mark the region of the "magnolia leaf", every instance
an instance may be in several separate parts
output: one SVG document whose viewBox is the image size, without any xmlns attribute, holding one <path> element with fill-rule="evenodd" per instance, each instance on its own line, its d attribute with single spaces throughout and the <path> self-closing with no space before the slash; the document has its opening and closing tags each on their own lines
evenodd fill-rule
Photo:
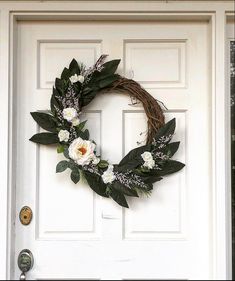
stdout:
<svg viewBox="0 0 235 281">
<path fill-rule="evenodd" d="M 84 89 L 82 93 L 82 95 L 87 95 L 93 91 L 91 88 L 87 87 L 85 88 Z"/>
<path fill-rule="evenodd" d="M 104 64 L 103 65 L 103 70 L 101 72 L 102 75 L 110 75 L 115 73 L 116 72 L 121 61 L 120 59 L 118 60 L 114 60 L 107 62 Z"/>
<path fill-rule="evenodd" d="M 68 162 L 66 160 L 59 162 L 57 165 L 56 169 L 56 173 L 60 173 L 64 172 L 68 167 L 69 169 L 69 162 Z"/>
<path fill-rule="evenodd" d="M 116 74 L 116 75 L 109 76 L 106 78 L 98 82 L 100 83 L 98 84 L 100 88 L 101 89 L 105 88 L 111 85 L 120 78 L 120 76 Z"/>
<path fill-rule="evenodd" d="M 117 191 L 130 197 L 139 197 L 137 192 L 136 191 L 125 186 L 118 181 L 116 181 L 112 184 L 112 188 L 113 188 Z"/>
<path fill-rule="evenodd" d="M 121 206 L 127 208 L 129 208 L 128 204 L 124 195 L 121 193 L 113 189 L 112 189 L 110 194 L 111 198 Z"/>
<path fill-rule="evenodd" d="M 158 147 L 151 152 L 154 154 L 158 152 L 160 152 L 167 156 L 168 158 L 172 158 L 178 150 L 180 145 L 180 142 L 172 142 L 174 143 L 170 143 L 165 146 L 163 147 L 165 148 L 158 148 Z"/>
<path fill-rule="evenodd" d="M 63 96 L 64 95 L 68 85 L 67 86 L 66 80 L 61 80 L 63 79 L 56 78 L 55 85 L 56 89 L 59 93 L 59 94 Z"/>
<path fill-rule="evenodd" d="M 81 100 L 81 106 L 84 107 L 86 106 L 96 97 L 97 91 L 93 91 L 93 89 L 89 94 L 85 95 L 82 95 Z"/>
<path fill-rule="evenodd" d="M 77 126 L 78 130 L 82 131 L 84 128 L 87 122 L 87 120 L 81 123 Z"/>
<path fill-rule="evenodd" d="M 80 70 L 81 72 L 78 62 L 74 59 L 73 59 L 70 64 L 69 67 L 70 72 L 70 76 L 72 76 L 76 74 L 80 74 Z"/>
<path fill-rule="evenodd" d="M 170 160 L 166 162 L 163 166 L 161 171 L 156 171 L 156 176 L 163 176 L 172 174 L 177 172 L 181 170 L 185 167 L 185 164 L 182 163 L 177 161 L 171 160 Z"/>
<path fill-rule="evenodd" d="M 109 198 L 108 197 L 106 193 L 107 186 L 106 186 L 101 177 L 95 174 L 91 173 L 87 171 L 84 171 L 84 175 L 88 183 L 92 190 L 98 194 L 99 195 L 103 197 Z"/>
<path fill-rule="evenodd" d="M 41 128 L 50 132 L 56 132 L 57 124 L 54 119 L 54 117 L 48 114 L 39 112 L 32 112 L 31 115 L 33 118 Z"/>
<path fill-rule="evenodd" d="M 178 150 L 180 145 L 180 142 L 175 142 L 168 144 L 167 147 L 166 146 L 163 150 L 163 153 L 170 157 L 171 158 L 173 157 Z"/>
<path fill-rule="evenodd" d="M 57 90 L 55 89 L 53 89 L 53 92 L 50 102 L 51 111 L 55 117 L 57 115 L 57 111 L 56 108 L 62 110 L 63 108 L 63 107 L 58 100 L 58 98 L 57 98 L 59 95 Z"/>
<path fill-rule="evenodd" d="M 71 179 L 76 185 L 80 180 L 80 173 L 79 169 L 75 169 L 73 170 L 72 170 L 71 175 Z"/>
<path fill-rule="evenodd" d="M 31 141 L 38 144 L 47 145 L 57 144 L 59 143 L 59 139 L 57 134 L 49 133 L 40 133 L 35 135 L 29 140 Z"/>
<path fill-rule="evenodd" d="M 70 70 L 68 68 L 64 68 L 64 69 L 61 75 L 61 79 L 66 80 L 67 80 L 71 77 Z"/>
<path fill-rule="evenodd" d="M 171 139 L 175 132 L 176 126 L 176 120 L 175 118 L 173 119 L 167 123 L 162 127 L 159 129 L 155 137 L 155 140 L 158 141 L 162 137 L 171 136 L 171 137 L 168 142 L 165 142 L 165 144 L 169 143 Z"/>
<path fill-rule="evenodd" d="M 127 154 L 118 165 L 118 170 L 120 171 L 127 170 L 131 170 L 136 168 L 140 165 L 142 164 L 143 160 L 141 156 L 143 153 L 151 150 L 151 145 L 146 145 L 134 149 Z"/>
<path fill-rule="evenodd" d="M 85 140 L 89 140 L 90 136 L 90 134 L 88 130 L 84 130 L 86 131 L 82 132 L 82 138 Z"/>
<path fill-rule="evenodd" d="M 143 182 L 147 184 L 153 184 L 162 180 L 164 178 L 157 176 L 149 176 L 142 178 Z"/>
</svg>

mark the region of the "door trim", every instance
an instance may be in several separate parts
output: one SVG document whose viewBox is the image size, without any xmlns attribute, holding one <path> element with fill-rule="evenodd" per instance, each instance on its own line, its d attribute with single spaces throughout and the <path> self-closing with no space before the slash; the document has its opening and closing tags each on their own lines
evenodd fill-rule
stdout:
<svg viewBox="0 0 235 281">
<path fill-rule="evenodd" d="M 152 3 L 148 8 L 141 2 L 134 6 L 129 2 L 119 4 L 114 0 L 108 9 L 104 2 L 99 7 L 93 4 L 89 6 L 89 1 L 85 1 L 80 4 L 73 2 L 73 9 L 71 13 L 71 7 L 61 2 L 56 3 L 57 11 L 54 10 L 55 3 L 0 3 L 0 38 L 4 38 L 4 43 L 0 45 L 0 77 L 2 88 L 0 94 L 1 105 L 0 118 L 0 126 L 1 130 L 0 139 L 0 167 L 1 183 L 0 212 L 2 220 L 0 232 L 0 257 L 1 261 L 0 274 L 0 279 L 11 279 L 14 261 L 13 257 L 15 209 L 15 172 L 13 140 L 14 136 L 14 101 L 13 97 L 14 89 L 14 73 L 16 69 L 16 54 L 17 24 L 18 20 L 47 20 L 52 18 L 57 20 L 86 19 L 96 18 L 105 19 L 124 19 L 133 20 L 149 19 L 172 20 L 179 18 L 183 19 L 205 20 L 209 22 L 211 29 L 212 55 L 211 59 L 212 63 L 211 75 L 212 83 L 212 133 L 213 145 L 212 149 L 213 159 L 213 205 L 211 209 L 213 216 L 213 227 L 212 231 L 213 241 L 213 279 L 231 279 L 231 232 L 230 219 L 231 209 L 227 203 L 231 201 L 229 197 L 231 193 L 229 179 L 231 174 L 229 165 L 224 165 L 230 158 L 228 147 L 230 142 L 230 133 L 226 125 L 229 124 L 229 97 L 226 87 L 227 76 L 226 71 L 226 17 L 231 15 L 233 8 L 233 3 L 217 3 L 213 4 L 194 3 L 190 4 L 190 9 L 183 3 L 168 5 L 164 3 Z"/>
</svg>

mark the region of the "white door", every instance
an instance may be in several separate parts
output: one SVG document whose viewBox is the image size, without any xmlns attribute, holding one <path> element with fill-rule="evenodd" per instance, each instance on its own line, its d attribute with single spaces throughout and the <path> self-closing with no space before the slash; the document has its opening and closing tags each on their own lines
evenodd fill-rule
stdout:
<svg viewBox="0 0 235 281">
<path fill-rule="evenodd" d="M 34 254 L 35 262 L 33 270 L 28 274 L 28 278 L 37 279 L 210 279 L 212 275 L 211 227 L 212 221 L 211 204 L 212 200 L 211 183 L 211 120 L 209 31 L 208 23 L 184 22 L 133 22 L 129 21 L 51 22 L 34 22 L 26 21 L 18 24 L 17 75 L 15 98 L 16 104 L 16 144 L 17 156 L 16 203 L 17 215 L 23 205 L 31 206 L 35 217 L 29 226 L 23 226 L 17 218 L 15 249 L 16 260 L 20 250 L 27 248 Z M 157 184 L 151 198 L 129 199 L 130 209 L 124 210 L 111 201 L 98 197 L 90 190 L 85 182 L 75 185 L 70 181 L 69 174 L 55 174 L 55 166 L 61 158 L 53 148 L 39 147 L 27 140 L 39 130 L 29 114 L 33 111 L 48 109 L 54 78 L 59 76 L 63 68 L 74 58 L 91 66 L 102 53 L 110 55 L 110 59 L 121 58 L 122 62 L 119 72 L 138 81 L 154 96 L 165 104 L 169 110 L 166 114 L 167 119 L 177 117 L 177 132 L 174 139 L 181 141 L 181 148 L 175 158 L 187 164 L 185 169 Z M 98 97 L 86 110 L 90 130 L 102 153 L 102 157 L 116 163 L 141 140 L 140 133 L 146 131 L 146 119 L 141 106 L 130 106 L 130 99 L 122 94 L 105 94 Z M 15 264 L 15 279 L 21 274 Z"/>
</svg>

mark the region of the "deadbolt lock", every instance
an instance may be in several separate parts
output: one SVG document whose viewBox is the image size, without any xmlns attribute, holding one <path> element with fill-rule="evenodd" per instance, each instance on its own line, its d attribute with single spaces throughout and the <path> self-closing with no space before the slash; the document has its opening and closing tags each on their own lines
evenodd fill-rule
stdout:
<svg viewBox="0 0 235 281">
<path fill-rule="evenodd" d="M 33 213 L 30 207 L 26 206 L 25 206 L 21 209 L 19 217 L 21 223 L 26 226 L 30 224 L 32 220 L 33 216 Z"/>
<path fill-rule="evenodd" d="M 22 273 L 20 279 L 21 280 L 26 280 L 26 278 L 25 274 L 30 271 L 33 267 L 34 263 L 34 259 L 33 255 L 30 250 L 26 249 L 22 251 L 21 251 L 18 257 L 18 266 Z"/>
</svg>

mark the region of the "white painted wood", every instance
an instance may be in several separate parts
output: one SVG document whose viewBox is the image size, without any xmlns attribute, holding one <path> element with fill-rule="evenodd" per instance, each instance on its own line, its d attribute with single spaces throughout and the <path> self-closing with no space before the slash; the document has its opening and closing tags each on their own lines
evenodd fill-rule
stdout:
<svg viewBox="0 0 235 281">
<path fill-rule="evenodd" d="M 9 111 L 8 113 L 9 97 L 8 95 L 9 91 L 9 75 L 8 71 L 9 67 L 9 27 L 8 21 L 9 15 L 7 10 L 1 10 L 0 17 L 0 38 L 5 38 L 5 41 L 1 40 L 0 47 L 0 81 L 1 85 L 0 98 L 1 102 L 0 119 L 0 152 L 1 156 L 0 167 L 0 207 L 1 222 L 0 233 L 0 259 L 1 263 L 0 270 L 0 279 L 5 279 L 7 272 L 7 263 L 8 239 L 7 241 L 8 229 L 7 227 L 8 223 L 8 188 L 7 190 L 8 182 L 8 123 Z"/>
<path fill-rule="evenodd" d="M 1 45 L 0 59 L 2 73 L 1 78 L 5 77 L 2 81 L 0 94 L 4 110 L 1 110 L 1 129 L 5 134 L 0 134 L 1 146 L 0 170 L 1 180 L 0 214 L 3 219 L 7 217 L 6 203 L 8 191 L 14 191 L 14 185 L 7 185 L 7 180 L 8 172 L 6 168 L 6 164 L 9 160 L 10 166 L 12 161 L 7 156 L 7 152 L 10 145 L 6 140 L 6 132 L 13 129 L 9 126 L 7 114 L 8 94 L 10 95 L 9 86 L 13 84 L 8 78 L 8 59 L 9 49 L 13 49 L 13 42 L 9 42 L 9 22 L 13 25 L 15 19 L 58 19 L 79 18 L 91 18 L 89 12 L 105 11 L 110 13 L 103 14 L 99 13 L 100 17 L 125 19 L 132 17 L 141 18 L 150 20 L 155 18 L 171 20 L 176 19 L 201 19 L 204 15 L 209 19 L 214 19 L 213 15 L 217 15 L 217 20 L 223 18 L 226 11 L 229 16 L 234 10 L 233 1 L 183 1 L 178 1 L 175 3 L 165 3 L 152 1 L 146 5 L 146 1 L 126 1 L 113 3 L 110 2 L 108 6 L 106 1 L 97 1 L 90 6 L 90 1 L 74 1 L 73 5 L 68 5 L 68 1 L 39 2 L 35 1 L 1 1 L 0 5 L 1 13 Z M 224 252 L 229 252 L 230 242 L 225 235 L 218 237 L 214 236 L 215 244 L 219 246 L 214 248 L 214 256 L 217 262 L 214 267 L 214 278 L 217 279 L 217 266 L 221 269 L 220 264 L 230 264 L 229 259 L 226 254 L 226 262 L 224 259 Z M 217 205 L 215 204 L 214 220 L 213 224 L 216 226 L 213 231 L 214 234 L 224 228 L 228 235 L 229 229 L 225 229 L 226 219 L 222 212 L 228 208 L 225 202 L 224 197 L 220 197 L 220 190 L 214 188 L 214 198 L 217 198 Z M 9 229 L 8 224 L 2 221 L 0 231 L 0 245 L 1 249 L 0 254 L 0 278 L 3 279 L 9 278 L 6 272 L 6 253 L 4 249 L 6 248 L 6 233 Z M 213 68 L 214 70 L 217 61 L 217 57 L 224 43 L 224 37 L 216 25 L 212 23 L 212 46 L 214 50 L 216 45 L 217 53 L 214 52 L 212 58 Z M 222 102 L 224 92 L 220 92 L 220 100 L 214 99 L 213 108 L 216 104 L 216 109 L 213 114 L 212 121 L 217 117 L 223 119 L 223 108 L 224 104 Z M 221 83 L 224 79 L 224 75 L 217 75 L 215 80 L 215 74 L 212 70 L 213 84 L 213 92 L 215 92 L 215 83 Z M 231 267 L 227 269 L 223 266 L 218 278 L 225 279 L 231 271 Z M 225 191 L 227 172 L 223 177 L 224 171 L 218 171 L 225 181 L 220 181 L 219 188 Z M 215 140 L 218 146 L 223 143 L 223 135 L 219 134 Z M 219 152 L 214 149 L 213 163 L 215 167 L 216 157 Z M 11 198 L 9 198 L 8 213 L 15 207 L 11 205 Z M 220 74 L 220 69 L 223 58 L 221 58 L 216 72 Z M 228 125 L 222 122 L 221 130 L 228 129 Z M 214 171 L 213 177 L 214 187 L 217 181 L 216 174 Z M 9 11 L 13 11 L 13 17 L 9 18 Z M 8 261 L 8 270 L 13 269 Z M 216 122 L 214 121 L 213 132 L 216 127 Z M 124 11 L 129 13 L 116 13 L 119 11 Z M 67 12 L 73 10 L 69 17 Z M 9 256 L 10 258 L 10 247 L 8 247 Z M 220 24 L 225 25 L 223 19 Z M 10 216 L 10 223 L 14 223 Z M 11 263 L 15 262 L 11 257 Z M 228 197 L 229 193 L 223 195 Z M 79 14 L 82 11 L 87 13 Z M 144 15 L 144 11 L 149 13 Z M 42 11 L 47 12 L 45 15 Z M 60 14 L 56 13 L 61 10 Z M 14 38 L 17 36 L 15 32 Z M 228 242 L 226 246 L 226 238 Z M 217 37 L 217 44 L 215 40 Z"/>
<path fill-rule="evenodd" d="M 30 279 L 137 279 L 208 279 L 212 278 L 210 228 L 212 227 L 210 191 L 211 153 L 208 149 L 211 145 L 210 122 L 209 59 L 209 47 L 208 40 L 209 26 L 208 22 L 190 23 L 126 22 L 81 22 L 61 23 L 18 22 L 18 44 L 17 103 L 17 140 L 16 209 L 20 210 L 23 205 L 30 205 L 35 213 L 33 223 L 28 227 L 23 227 L 16 219 L 16 257 L 21 248 L 30 248 L 35 256 L 35 267 L 29 274 Z M 172 89 L 168 77 L 173 74 L 166 71 L 172 67 L 170 62 L 158 65 L 154 60 L 142 65 L 147 77 L 156 71 L 156 75 L 163 68 L 161 79 L 165 81 L 165 89 L 148 89 L 155 97 L 163 101 L 171 110 L 167 117 L 169 119 L 176 115 L 178 125 L 175 140 L 182 140 L 182 146 L 176 158 L 186 163 L 187 168 L 180 173 L 157 185 L 152 198 L 140 200 L 130 200 L 131 210 L 123 210 L 112 202 L 100 198 L 92 193 L 83 182 L 75 187 L 70 181 L 68 174 L 55 175 L 55 166 L 61 157 L 57 156 L 55 150 L 45 147 L 37 147 L 28 140 L 38 129 L 28 112 L 48 108 L 51 90 L 43 88 L 58 71 L 56 66 L 63 50 L 63 56 L 66 61 L 72 60 L 71 49 L 76 48 L 77 59 L 88 61 L 90 54 L 88 50 L 94 49 L 98 59 L 101 52 L 110 54 L 110 58 L 124 58 L 119 73 L 131 71 L 126 63 L 132 60 L 132 44 L 140 46 L 139 56 L 146 56 L 145 49 L 153 46 L 153 39 L 157 44 L 163 43 L 162 49 L 167 50 L 181 41 L 180 50 L 185 53 L 185 65 L 181 71 L 179 56 L 172 56 L 178 66 L 174 71 L 179 78 L 182 72 L 187 81 L 186 86 Z M 146 122 L 141 106 L 134 108 L 129 105 L 130 99 L 120 94 L 102 96 L 89 106 L 90 127 L 95 139 L 100 146 L 104 158 L 116 163 L 140 140 L 140 133 L 146 131 Z M 84 48 L 80 50 L 75 44 L 77 39 Z M 48 47 L 54 52 L 59 49 L 58 54 L 45 51 Z M 196 129 L 200 122 L 200 139 Z M 15 279 L 21 274 L 16 267 Z"/>
</svg>

